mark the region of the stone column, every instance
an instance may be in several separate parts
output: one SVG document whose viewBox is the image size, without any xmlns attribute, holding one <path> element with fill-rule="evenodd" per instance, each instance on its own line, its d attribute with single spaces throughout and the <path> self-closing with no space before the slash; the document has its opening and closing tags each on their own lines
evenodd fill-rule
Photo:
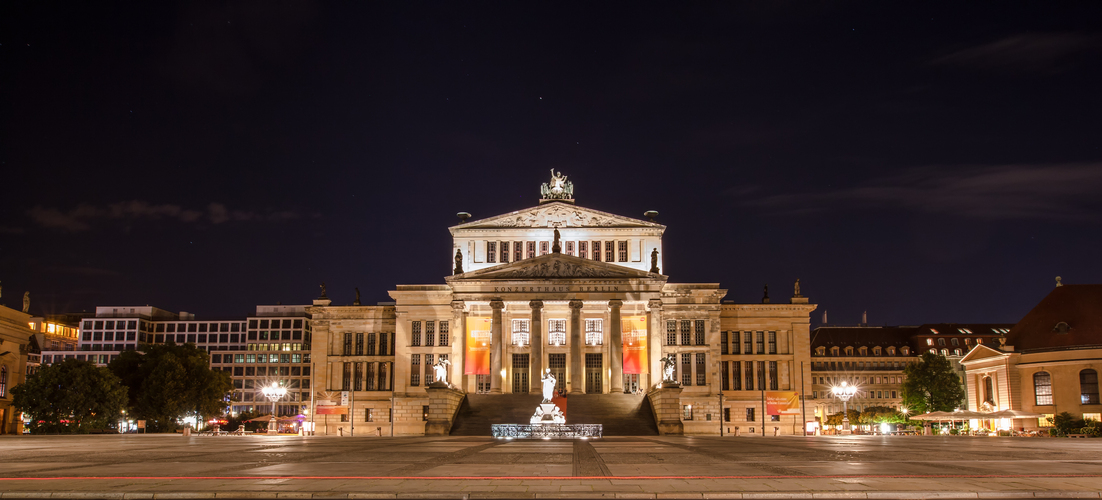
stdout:
<svg viewBox="0 0 1102 500">
<path fill-rule="evenodd" d="M 609 346 L 611 369 L 610 393 L 615 394 L 620 394 L 624 392 L 623 385 L 623 364 L 622 341 L 621 314 L 622 300 L 617 299 L 609 300 L 610 316 L 609 327 L 611 331 L 609 337 L 610 346 Z"/>
<path fill-rule="evenodd" d="M 491 338 L 490 387 L 490 393 L 495 394 L 502 394 L 502 379 L 501 375 L 502 367 L 502 350 L 503 346 L 502 323 L 502 310 L 505 304 L 499 299 L 490 300 L 490 306 L 492 310 Z"/>
<path fill-rule="evenodd" d="M 583 302 L 579 300 L 571 300 L 569 303 L 570 313 L 569 332 L 569 341 L 571 358 L 570 363 L 570 370 L 571 394 L 585 394 L 584 376 L 585 372 L 584 357 L 584 340 L 582 330 L 581 310 L 583 306 Z"/>
<path fill-rule="evenodd" d="M 542 300 L 532 300 L 529 304 L 531 309 L 530 332 L 530 339 L 531 343 L 530 352 L 530 376 L 531 392 L 537 394 L 542 394 L 542 388 L 541 377 L 543 376 L 542 353 L 542 346 L 545 344 L 542 336 L 542 312 L 543 304 Z"/>
<path fill-rule="evenodd" d="M 467 315 L 464 301 L 456 300 L 451 302 L 453 313 L 453 321 L 450 326 L 449 339 L 452 350 L 450 358 L 451 364 L 451 383 L 465 392 L 469 390 L 468 380 L 465 374 L 465 359 L 467 351 L 466 343 L 467 339 L 465 319 Z"/>
<path fill-rule="evenodd" d="M 660 359 L 663 355 L 662 349 L 665 324 L 664 326 L 662 319 L 662 301 L 659 299 L 651 299 L 648 303 L 649 312 L 648 329 L 648 351 L 649 373 L 646 387 L 652 389 L 662 382 L 662 364 Z"/>
</svg>

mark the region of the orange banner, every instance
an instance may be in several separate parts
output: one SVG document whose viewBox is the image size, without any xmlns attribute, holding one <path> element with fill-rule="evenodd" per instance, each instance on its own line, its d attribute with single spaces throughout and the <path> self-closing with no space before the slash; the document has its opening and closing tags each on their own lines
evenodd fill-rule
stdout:
<svg viewBox="0 0 1102 500">
<path fill-rule="evenodd" d="M 623 374 L 643 374 L 648 373 L 647 332 L 647 316 L 626 316 L 621 318 L 623 367 Z"/>
<path fill-rule="evenodd" d="M 794 391 L 765 391 L 766 407 L 766 413 L 769 415 L 795 415 L 800 414 L 800 405 L 798 393 Z"/>
<path fill-rule="evenodd" d="M 486 375 L 490 373 L 491 318 L 474 318 L 468 317 L 466 321 L 467 331 L 467 342 L 464 367 L 464 374 Z"/>
<path fill-rule="evenodd" d="M 316 415 L 339 415 L 348 414 L 348 407 L 344 406 L 337 406 L 331 405 L 327 406 L 318 405 L 316 408 Z"/>
</svg>

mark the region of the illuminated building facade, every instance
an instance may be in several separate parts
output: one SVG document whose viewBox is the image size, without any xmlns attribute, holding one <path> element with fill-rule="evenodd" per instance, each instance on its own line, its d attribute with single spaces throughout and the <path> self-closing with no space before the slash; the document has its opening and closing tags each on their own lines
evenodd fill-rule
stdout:
<svg viewBox="0 0 1102 500">
<path fill-rule="evenodd" d="M 461 213 L 462 223 L 450 228 L 453 239 L 448 262 L 453 271 L 441 284 L 399 285 L 389 293 L 395 303 L 370 306 L 335 306 L 328 297 L 319 297 L 307 311 L 313 323 L 314 388 L 328 400 L 348 390 L 351 413 L 329 421 L 329 427 L 365 426 L 370 433 L 417 435 L 426 433 L 433 403 L 426 388 L 435 376 L 434 365 L 444 360 L 445 381 L 461 395 L 499 395 L 498 404 L 509 405 L 510 395 L 539 394 L 541 376 L 550 369 L 561 392 L 570 396 L 632 394 L 634 398 L 675 397 L 677 423 L 659 424 L 660 431 L 693 434 L 794 434 L 803 430 L 800 404 L 783 414 L 769 415 L 763 398 L 767 392 L 792 392 L 794 398 L 811 384 L 809 314 L 815 307 L 799 294 L 777 303 L 736 304 L 722 300 L 728 291 L 716 283 L 672 284 L 664 269 L 662 239 L 666 227 L 654 221 L 655 212 L 640 220 L 581 207 L 555 186 L 566 178 L 553 177 L 537 206 L 471 222 Z M 676 384 L 662 383 L 667 363 Z M 670 420 L 655 410 L 655 420 Z"/>
<path fill-rule="evenodd" d="M 30 349 L 33 333 L 29 327 L 32 315 L 0 305 L 0 434 L 22 434 L 22 425 L 21 414 L 12 407 L 11 389 L 25 380 L 27 367 L 27 355 Z"/>
</svg>

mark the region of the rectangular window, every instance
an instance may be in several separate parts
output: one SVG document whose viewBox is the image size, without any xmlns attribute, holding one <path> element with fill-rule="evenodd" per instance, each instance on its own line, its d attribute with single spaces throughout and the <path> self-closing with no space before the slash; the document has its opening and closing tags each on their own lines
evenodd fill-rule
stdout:
<svg viewBox="0 0 1102 500">
<path fill-rule="evenodd" d="M 510 251 L 509 242 L 501 242 L 500 257 L 500 263 L 508 263 L 510 259 Z"/>
<path fill-rule="evenodd" d="M 746 408 L 746 421 L 748 422 L 752 422 L 756 421 L 755 418 L 755 408 L 751 407 L 747 407 L 749 408 Z"/>
<path fill-rule="evenodd" d="M 497 259 L 497 242 L 486 242 L 486 263 L 496 263 Z"/>
<path fill-rule="evenodd" d="M 435 339 L 435 321 L 425 321 L 425 345 L 430 347 L 434 345 Z"/>
<path fill-rule="evenodd" d="M 375 366 L 378 364 L 373 362 L 367 362 L 365 369 L 365 382 L 366 390 L 371 391 L 376 389 L 375 384 Z"/>
<path fill-rule="evenodd" d="M 666 328 L 667 332 L 666 339 L 666 345 L 671 346 L 677 345 L 677 321 L 667 321 Z"/>
<path fill-rule="evenodd" d="M 768 334 L 768 354 L 777 354 L 777 345 L 776 332 L 771 330 Z"/>
<path fill-rule="evenodd" d="M 757 364 L 757 390 L 765 390 L 766 386 L 765 363 L 764 361 L 758 361 Z"/>
<path fill-rule="evenodd" d="M 696 385 L 701 386 L 707 385 L 706 372 L 706 353 L 696 353 Z"/>
<path fill-rule="evenodd" d="M 683 420 L 693 420 L 693 418 L 692 405 L 683 405 Z"/>
<path fill-rule="evenodd" d="M 411 331 L 411 346 L 418 347 L 421 345 L 421 341 L 422 327 L 421 321 L 413 321 Z"/>
<path fill-rule="evenodd" d="M 694 341 L 695 345 L 701 346 L 706 344 L 705 324 L 705 320 L 695 320 L 694 324 L 694 328 L 695 336 Z"/>
<path fill-rule="evenodd" d="M 373 409 L 369 408 L 367 408 L 363 411 L 365 412 L 365 417 L 364 421 L 367 422 L 374 422 Z"/>
<path fill-rule="evenodd" d="M 551 345 L 561 346 L 566 344 L 566 319 L 553 319 L 549 320 L 548 331 L 548 344 Z"/>
<path fill-rule="evenodd" d="M 566 255 L 572 256 L 574 255 L 575 243 L 572 241 L 569 241 L 565 242 L 565 249 Z"/>
<path fill-rule="evenodd" d="M 527 258 L 534 258 L 536 254 L 535 253 L 535 241 L 527 241 L 526 246 Z"/>
<path fill-rule="evenodd" d="M 352 355 L 352 333 L 345 333 L 343 340 L 344 340 L 342 352 L 343 355 L 348 356 Z"/>
<path fill-rule="evenodd" d="M 429 406 L 425 405 L 423 406 L 422 407 L 422 413 L 423 421 L 427 421 L 428 420 L 429 412 Z"/>
<path fill-rule="evenodd" d="M 683 386 L 692 386 L 692 354 L 688 353 L 681 353 L 681 378 Z"/>
<path fill-rule="evenodd" d="M 530 344 L 530 320 L 526 319 L 514 319 L 512 322 L 512 344 L 518 346 L 525 346 Z"/>
<path fill-rule="evenodd" d="M 597 346 L 603 344 L 603 320 L 599 319 L 585 319 L 585 339 L 587 345 Z"/>
<path fill-rule="evenodd" d="M 584 241 L 580 241 L 578 244 L 578 257 L 584 259 L 588 259 L 588 242 Z"/>
<path fill-rule="evenodd" d="M 347 391 L 351 389 L 352 365 L 354 365 L 350 362 L 343 363 L 342 377 L 342 381 L 341 390 Z"/>
<path fill-rule="evenodd" d="M 547 255 L 549 251 L 548 249 L 549 243 L 546 241 L 541 241 L 540 244 L 540 255 Z"/>
<path fill-rule="evenodd" d="M 410 386 L 420 386 L 420 354 L 411 354 L 411 375 Z"/>
<path fill-rule="evenodd" d="M 680 325 L 681 341 L 681 345 L 691 345 L 692 336 L 692 320 L 681 320 Z"/>
<path fill-rule="evenodd" d="M 756 354 L 765 354 L 764 341 L 764 332 L 760 331 L 755 332 L 756 348 Z"/>
<path fill-rule="evenodd" d="M 359 356 L 364 354 L 364 334 L 361 332 L 355 334 L 355 355 Z"/>
<path fill-rule="evenodd" d="M 614 257 L 614 243 L 615 242 L 611 241 L 604 242 L 605 254 L 605 262 L 615 262 Z"/>
<path fill-rule="evenodd" d="M 744 372 L 745 374 L 745 390 L 754 390 L 754 363 L 751 361 L 746 361 L 744 366 L 745 368 Z"/>
<path fill-rule="evenodd" d="M 617 241 L 618 259 L 619 262 L 628 262 L 628 241 Z"/>
<path fill-rule="evenodd" d="M 723 418 L 725 422 L 730 422 L 731 420 L 731 408 L 728 407 L 723 409 Z"/>
<path fill-rule="evenodd" d="M 592 255 L 593 260 L 597 261 L 601 261 L 601 241 L 592 241 Z"/>
<path fill-rule="evenodd" d="M 744 347 L 743 354 L 753 354 L 752 345 L 752 337 L 753 333 L 748 331 L 743 333 L 744 341 Z"/>
<path fill-rule="evenodd" d="M 370 356 L 374 356 L 376 351 L 376 333 L 368 333 L 366 355 Z"/>
<path fill-rule="evenodd" d="M 433 381 L 433 364 L 434 362 L 432 354 L 425 354 L 424 357 L 424 378 L 426 386 Z"/>
<path fill-rule="evenodd" d="M 1038 372 L 1033 375 L 1033 377 L 1035 396 L 1035 405 L 1053 405 L 1053 398 L 1050 373 L 1044 372 Z"/>
<path fill-rule="evenodd" d="M 727 361 L 721 361 L 721 390 L 730 390 L 730 363 Z"/>
<path fill-rule="evenodd" d="M 522 242 L 518 241 L 513 242 L 514 257 L 513 261 L 519 261 L 523 259 L 523 251 Z"/>
<path fill-rule="evenodd" d="M 769 390 L 778 390 L 778 363 L 775 361 L 769 361 Z"/>
<path fill-rule="evenodd" d="M 742 379 L 741 362 L 737 361 L 734 361 L 730 363 L 733 370 L 731 379 L 732 383 L 731 386 L 731 390 L 742 390 Z"/>
<path fill-rule="evenodd" d="M 353 391 L 360 391 L 364 388 L 362 387 L 363 377 L 363 362 L 356 362 L 354 366 L 353 383 Z"/>
<path fill-rule="evenodd" d="M 438 345 L 444 347 L 449 346 L 449 321 L 439 321 L 439 341 Z"/>
<path fill-rule="evenodd" d="M 731 345 L 731 354 L 741 354 L 740 332 L 736 331 L 731 331 L 729 334 Z"/>
<path fill-rule="evenodd" d="M 393 351 L 389 347 L 393 344 L 392 334 L 380 333 L 379 338 L 379 354 L 384 356 L 389 355 L 393 355 Z"/>
</svg>

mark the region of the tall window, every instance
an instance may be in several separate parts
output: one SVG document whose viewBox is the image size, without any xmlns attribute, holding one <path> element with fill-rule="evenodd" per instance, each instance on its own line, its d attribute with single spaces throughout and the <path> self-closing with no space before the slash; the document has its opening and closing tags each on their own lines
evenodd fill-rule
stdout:
<svg viewBox="0 0 1102 500">
<path fill-rule="evenodd" d="M 721 390 L 730 390 L 730 363 L 727 361 L 721 361 Z"/>
<path fill-rule="evenodd" d="M 1081 404 L 1099 404 L 1099 389 L 1097 372 L 1092 369 L 1085 369 L 1080 372 L 1081 400 Z"/>
<path fill-rule="evenodd" d="M 364 351 L 364 335 L 361 331 L 361 333 L 355 333 L 355 355 L 360 356 L 358 355 L 363 355 Z"/>
<path fill-rule="evenodd" d="M 374 356 L 376 351 L 376 333 L 368 333 L 367 340 L 367 344 L 366 355 L 370 356 Z"/>
<path fill-rule="evenodd" d="M 497 242 L 486 242 L 486 258 L 487 263 L 496 263 L 497 257 Z"/>
<path fill-rule="evenodd" d="M 514 319 L 512 322 L 512 344 L 518 346 L 524 346 L 530 344 L 530 320 L 524 319 Z"/>
<path fill-rule="evenodd" d="M 601 259 L 601 241 L 592 241 L 592 256 L 593 260 L 600 261 Z"/>
<path fill-rule="evenodd" d="M 768 354 L 777 354 L 777 340 L 775 331 L 769 331 L 768 334 Z"/>
<path fill-rule="evenodd" d="M 439 321 L 439 341 L 438 345 L 444 347 L 449 345 L 449 321 Z"/>
<path fill-rule="evenodd" d="M 680 325 L 681 341 L 681 345 L 691 345 L 692 324 L 692 320 L 681 320 Z"/>
<path fill-rule="evenodd" d="M 611 241 L 604 242 L 605 254 L 605 262 L 615 262 L 614 247 L 614 243 L 615 242 Z"/>
<path fill-rule="evenodd" d="M 745 374 L 745 390 L 754 390 L 754 363 L 751 361 L 746 361 L 744 366 L 745 368 L 744 372 Z"/>
<path fill-rule="evenodd" d="M 692 405 L 683 405 L 683 420 L 693 420 Z"/>
<path fill-rule="evenodd" d="M 705 326 L 705 320 L 694 320 L 694 333 L 695 331 L 694 341 L 695 345 L 702 346 L 700 345 L 705 345 L 706 341 Z"/>
<path fill-rule="evenodd" d="M 775 361 L 769 361 L 769 390 L 778 390 L 778 363 Z"/>
<path fill-rule="evenodd" d="M 535 241 L 527 241 L 526 244 L 526 248 L 527 258 L 533 258 L 536 256 L 535 245 Z"/>
<path fill-rule="evenodd" d="M 696 353 L 696 384 L 699 386 L 707 385 L 706 378 L 706 357 L 705 353 Z"/>
<path fill-rule="evenodd" d="M 433 346 L 435 339 L 435 321 L 425 321 L 425 346 Z"/>
<path fill-rule="evenodd" d="M 765 354 L 764 343 L 764 332 L 760 331 L 755 332 L 756 347 L 756 351 L 754 351 L 758 354 Z"/>
<path fill-rule="evenodd" d="M 519 261 L 523 259 L 523 255 L 522 242 L 518 241 L 513 242 L 514 257 L 514 261 Z"/>
<path fill-rule="evenodd" d="M 548 254 L 548 242 L 546 241 L 541 241 L 540 244 L 540 255 L 544 255 Z"/>
<path fill-rule="evenodd" d="M 667 325 L 666 345 L 672 346 L 677 344 L 677 321 L 667 321 Z"/>
<path fill-rule="evenodd" d="M 735 361 L 730 364 L 733 370 L 731 381 L 732 381 L 731 390 L 742 390 L 741 380 L 742 374 L 741 368 L 741 364 L 739 361 Z"/>
<path fill-rule="evenodd" d="M 345 333 L 343 339 L 344 340 L 342 354 L 346 356 L 352 355 L 352 333 Z"/>
<path fill-rule="evenodd" d="M 354 367 L 353 381 L 353 385 L 352 390 L 356 391 L 360 391 L 364 388 L 362 387 L 363 379 L 363 362 L 355 362 Z"/>
<path fill-rule="evenodd" d="M 688 353 L 681 353 L 681 377 L 683 386 L 692 386 L 692 354 Z"/>
<path fill-rule="evenodd" d="M 754 422 L 755 420 L 755 408 L 753 407 L 750 407 L 746 408 L 746 421 L 749 422 Z"/>
<path fill-rule="evenodd" d="M 757 386 L 758 390 L 765 390 L 766 386 L 765 363 L 764 361 L 757 361 L 757 374 L 758 382 Z"/>
<path fill-rule="evenodd" d="M 375 379 L 375 366 L 378 364 L 373 362 L 367 362 L 366 367 L 365 382 L 366 390 L 371 391 L 376 390 Z"/>
<path fill-rule="evenodd" d="M 510 259 L 510 246 L 509 242 L 501 242 L 500 255 L 500 263 L 508 263 Z"/>
<path fill-rule="evenodd" d="M 618 249 L 618 262 L 628 262 L 628 241 L 617 241 Z"/>
<path fill-rule="evenodd" d="M 566 319 L 554 319 L 549 320 L 548 331 L 548 341 L 549 345 L 555 345 L 560 346 L 566 344 Z"/>
<path fill-rule="evenodd" d="M 603 344 L 603 321 L 600 319 L 585 319 L 585 341 L 587 345 L 592 345 L 594 346 Z"/>
<path fill-rule="evenodd" d="M 420 354 L 411 354 L 411 373 L 410 386 L 420 386 L 420 371 L 421 367 L 420 358 Z"/>
<path fill-rule="evenodd" d="M 421 321 L 413 321 L 411 331 L 411 345 L 416 347 L 421 345 L 422 325 Z"/>
<path fill-rule="evenodd" d="M 433 381 L 433 374 L 432 376 L 433 368 L 432 369 L 433 361 L 433 354 L 424 354 L 424 372 L 425 376 L 424 378 L 426 386 Z"/>
<path fill-rule="evenodd" d="M 353 363 L 349 362 L 344 362 L 342 369 L 342 381 L 341 390 L 347 391 L 351 389 L 351 385 L 352 369 Z"/>
<path fill-rule="evenodd" d="M 566 255 L 573 256 L 574 254 L 575 247 L 575 243 L 572 241 L 568 241 L 566 242 L 565 243 L 565 251 Z"/>
<path fill-rule="evenodd" d="M 721 345 L 721 354 L 725 355 L 729 353 L 728 338 L 728 332 L 724 331 L 721 331 L 720 343 Z"/>
<path fill-rule="evenodd" d="M 584 241 L 580 241 L 578 244 L 578 257 L 584 259 L 588 258 L 588 242 Z"/>
<path fill-rule="evenodd" d="M 991 377 L 984 377 L 984 402 L 988 403 L 993 405 L 995 403 L 994 398 L 994 394 L 993 381 Z"/>
</svg>

